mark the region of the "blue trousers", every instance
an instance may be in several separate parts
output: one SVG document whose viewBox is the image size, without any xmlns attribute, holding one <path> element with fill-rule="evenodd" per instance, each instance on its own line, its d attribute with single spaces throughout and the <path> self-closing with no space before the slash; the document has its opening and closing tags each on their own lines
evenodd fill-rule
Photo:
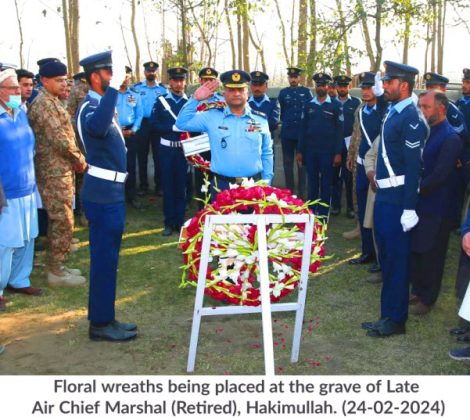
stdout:
<svg viewBox="0 0 470 420">
<path fill-rule="evenodd" d="M 295 155 L 297 151 L 297 139 L 292 139 L 282 138 L 281 141 L 283 157 L 283 166 L 285 177 L 285 187 L 295 194 L 294 175 L 294 169 Z M 298 171 L 298 187 L 297 194 L 302 197 L 305 191 L 306 179 L 305 168 L 297 165 Z"/>
<path fill-rule="evenodd" d="M 315 200 L 319 199 L 325 204 L 330 205 L 332 184 L 334 153 L 328 152 L 309 152 L 304 158 L 304 164 L 306 165 L 308 178 L 308 200 Z M 315 214 L 324 216 L 328 215 L 329 208 L 327 207 L 317 205 L 314 209 Z"/>
<path fill-rule="evenodd" d="M 344 182 L 346 196 L 346 202 L 348 210 L 353 210 L 352 187 L 352 173 L 348 170 L 346 166 L 347 156 L 347 150 L 345 145 L 343 143 L 342 155 L 342 159 L 341 166 L 337 168 L 334 168 L 333 175 L 333 179 L 332 202 L 331 207 L 340 210 L 342 203 L 342 186 Z"/>
<path fill-rule="evenodd" d="M 356 170 L 356 192 L 358 212 L 358 218 L 360 226 L 361 233 L 362 249 L 362 254 L 374 254 L 375 252 L 373 240 L 373 236 L 372 229 L 366 228 L 363 226 L 369 186 L 369 181 L 365 173 L 365 169 L 363 165 L 357 163 Z"/>
<path fill-rule="evenodd" d="M 403 206 L 382 202 L 376 200 L 374 208 L 374 217 L 375 237 L 379 255 L 378 256 L 382 272 L 383 282 L 381 294 L 381 318 L 388 318 L 397 323 L 403 323 L 407 320 L 408 314 L 409 286 L 410 232 L 403 232 L 400 220 L 403 210 Z"/>
<path fill-rule="evenodd" d="M 183 224 L 185 214 L 188 164 L 181 148 L 176 148 L 160 145 L 160 165 L 162 177 L 163 200 L 164 220 L 165 226 L 179 226 Z"/>
<path fill-rule="evenodd" d="M 33 265 L 34 249 L 34 238 L 29 241 L 25 241 L 23 247 L 19 248 L 13 248 L 0 246 L 0 297 L 3 293 L 3 291 L 7 285 L 9 285 L 15 288 L 21 288 L 30 286 L 31 284 L 29 277 L 31 273 Z"/>
<path fill-rule="evenodd" d="M 89 224 L 90 270 L 88 318 L 91 322 L 100 323 L 105 323 L 113 321 L 115 317 L 116 281 L 120 247 L 125 223 L 125 202 L 107 204 L 82 201 L 83 208 Z"/>
<path fill-rule="evenodd" d="M 125 139 L 126 146 L 127 150 L 127 169 L 128 175 L 125 186 L 126 193 L 126 197 L 129 201 L 134 199 L 136 195 L 136 178 L 137 160 L 138 146 L 139 146 L 137 134 L 135 134 Z"/>
</svg>

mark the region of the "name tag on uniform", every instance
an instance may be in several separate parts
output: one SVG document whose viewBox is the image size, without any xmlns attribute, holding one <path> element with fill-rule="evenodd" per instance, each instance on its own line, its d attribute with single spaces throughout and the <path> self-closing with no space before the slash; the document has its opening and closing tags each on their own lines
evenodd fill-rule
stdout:
<svg viewBox="0 0 470 420">
<path fill-rule="evenodd" d="M 186 157 L 204 152 L 210 150 L 210 146 L 208 134 L 205 133 L 198 136 L 181 141 L 184 154 Z"/>
</svg>

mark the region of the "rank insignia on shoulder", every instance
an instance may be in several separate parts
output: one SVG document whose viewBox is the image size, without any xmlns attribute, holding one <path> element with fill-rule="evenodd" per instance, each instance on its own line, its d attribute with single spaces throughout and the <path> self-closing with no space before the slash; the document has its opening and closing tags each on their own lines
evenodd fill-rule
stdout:
<svg viewBox="0 0 470 420">
<path fill-rule="evenodd" d="M 204 112 L 213 109 L 221 109 L 225 108 L 226 105 L 224 101 L 219 100 L 212 102 L 203 102 L 197 106 L 196 110 L 199 112 Z"/>
<path fill-rule="evenodd" d="M 252 113 L 256 115 L 258 115 L 266 119 L 267 117 L 266 113 L 265 113 L 261 111 L 255 110 L 251 110 Z"/>
</svg>

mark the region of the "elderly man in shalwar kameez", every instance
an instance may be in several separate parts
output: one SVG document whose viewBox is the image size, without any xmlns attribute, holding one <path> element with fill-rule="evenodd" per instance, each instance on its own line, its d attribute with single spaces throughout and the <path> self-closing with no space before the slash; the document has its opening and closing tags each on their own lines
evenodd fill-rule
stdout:
<svg viewBox="0 0 470 420">
<path fill-rule="evenodd" d="M 5 310 L 6 300 L 2 293 L 6 287 L 12 292 L 36 296 L 41 294 L 41 289 L 31 287 L 29 276 L 32 270 L 34 251 L 34 238 L 38 235 L 37 210 L 34 192 L 35 188 L 35 179 L 33 158 L 35 137 L 30 127 L 25 111 L 21 108 L 21 92 L 17 79 L 15 71 L 11 69 L 0 71 L 0 178 L 6 202 L 0 206 L 0 310 Z"/>
</svg>

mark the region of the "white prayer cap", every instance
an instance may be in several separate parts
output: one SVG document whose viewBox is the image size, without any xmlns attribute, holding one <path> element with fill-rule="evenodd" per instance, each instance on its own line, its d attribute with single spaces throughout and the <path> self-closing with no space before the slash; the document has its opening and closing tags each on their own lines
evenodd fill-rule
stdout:
<svg viewBox="0 0 470 420">
<path fill-rule="evenodd" d="M 0 72 L 0 83 L 2 83 L 8 78 L 14 76 L 12 77 L 16 77 L 17 75 L 15 70 L 10 68 L 7 69 Z"/>
</svg>

